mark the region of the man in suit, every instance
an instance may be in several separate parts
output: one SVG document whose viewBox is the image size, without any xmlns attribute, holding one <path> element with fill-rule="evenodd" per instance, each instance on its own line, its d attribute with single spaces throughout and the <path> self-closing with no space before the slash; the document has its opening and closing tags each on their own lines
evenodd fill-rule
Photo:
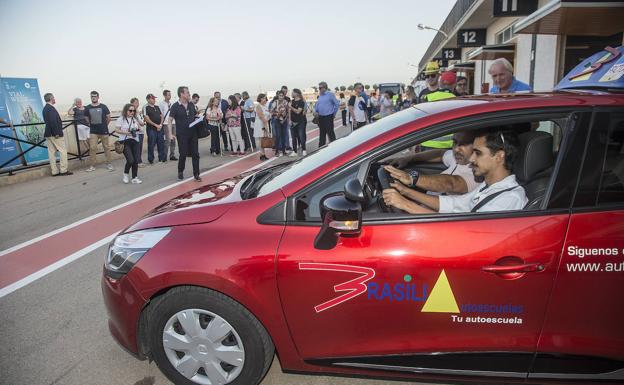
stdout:
<svg viewBox="0 0 624 385">
<path fill-rule="evenodd" d="M 49 160 L 52 176 L 67 175 L 72 175 L 73 173 L 68 170 L 68 163 L 66 146 L 63 132 L 62 121 L 58 112 L 54 106 L 55 102 L 54 94 L 47 93 L 43 96 L 46 103 L 42 113 L 45 124 L 45 129 L 44 136 L 47 141 Z M 60 155 L 60 173 L 56 163 L 56 155 L 57 151 Z"/>
</svg>

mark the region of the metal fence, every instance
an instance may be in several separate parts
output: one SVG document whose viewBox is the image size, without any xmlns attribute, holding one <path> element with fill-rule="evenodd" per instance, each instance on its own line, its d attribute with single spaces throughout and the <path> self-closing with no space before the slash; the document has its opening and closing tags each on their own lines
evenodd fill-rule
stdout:
<svg viewBox="0 0 624 385">
<path fill-rule="evenodd" d="M 28 165 L 25 161 L 24 155 L 30 151 L 38 147 L 47 149 L 45 138 L 37 142 L 33 142 L 26 139 L 21 139 L 16 136 L 18 135 L 8 136 L 0 133 L 0 138 L 12 140 L 18 143 L 29 145 L 31 147 L 24 151 L 21 145 L 18 146 L 19 154 L 13 157 L 0 165 L 0 175 L 8 174 L 12 176 L 15 172 L 49 165 L 49 160 L 40 162 L 40 163 Z M 72 160 L 77 159 L 81 160 L 85 157 L 89 157 L 90 148 L 83 152 L 81 149 L 81 145 L 77 130 L 76 120 L 63 120 L 63 132 L 70 126 L 74 127 L 75 138 L 77 147 L 77 153 L 68 152 L 68 160 Z M 41 123 L 17 124 L 12 126 L 14 127 L 37 126 L 45 124 L 41 122 Z M 5 169 L 5 167 L 18 159 L 21 159 L 23 165 L 19 166 L 15 166 Z M 118 135 L 109 132 L 109 136 L 118 137 Z M 0 125 L 0 128 L 11 127 L 8 125 Z M 101 151 L 96 154 L 102 154 L 105 152 Z M 116 116 L 111 118 L 111 120 L 118 118 Z"/>
</svg>

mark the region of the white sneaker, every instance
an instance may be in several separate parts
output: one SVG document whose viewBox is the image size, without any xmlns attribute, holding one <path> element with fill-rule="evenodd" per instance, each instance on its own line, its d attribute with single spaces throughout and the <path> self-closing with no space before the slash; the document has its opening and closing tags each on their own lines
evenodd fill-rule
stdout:
<svg viewBox="0 0 624 385">
<path fill-rule="evenodd" d="M 95 171 L 95 167 L 93 166 L 91 166 L 84 171 L 89 172 Z"/>
<path fill-rule="evenodd" d="M 134 184 L 140 184 L 142 183 L 142 179 L 141 181 L 138 177 L 136 177 L 132 179 L 131 183 Z"/>
<path fill-rule="evenodd" d="M 110 171 L 114 171 L 114 169 L 113 165 L 109 163 L 108 165 L 107 163 L 107 169 Z"/>
<path fill-rule="evenodd" d="M 281 157 L 283 155 L 279 152 L 277 152 L 275 156 L 277 157 Z"/>
<path fill-rule="evenodd" d="M 297 153 L 293 151 L 294 152 L 292 152 L 287 156 L 292 157 L 297 157 Z"/>
<path fill-rule="evenodd" d="M 129 175 L 129 174 L 124 173 L 123 176 L 122 181 L 123 179 L 123 183 L 128 184 L 130 180 Z"/>
<path fill-rule="evenodd" d="M 306 150 L 303 150 L 302 152 L 302 156 L 306 156 L 307 154 Z"/>
</svg>

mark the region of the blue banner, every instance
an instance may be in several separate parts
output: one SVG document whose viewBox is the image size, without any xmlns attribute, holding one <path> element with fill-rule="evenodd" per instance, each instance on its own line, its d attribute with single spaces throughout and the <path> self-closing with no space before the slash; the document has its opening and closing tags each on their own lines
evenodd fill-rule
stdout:
<svg viewBox="0 0 624 385">
<path fill-rule="evenodd" d="M 15 125 L 22 124 L 43 123 L 43 115 L 42 117 L 43 104 L 40 93 L 37 80 L 35 79 L 13 78 L 2 78 L 1 81 L 6 104 L 11 121 Z M 44 141 L 44 124 L 38 124 L 29 126 L 15 127 L 16 134 L 18 139 L 27 141 L 33 143 L 38 143 Z M 24 143 L 20 143 L 22 151 L 26 152 L 24 155 L 27 164 L 34 164 L 44 162 L 48 160 L 48 152 L 46 148 L 38 147 Z M 45 146 L 45 141 L 41 144 Z M 32 147 L 36 147 L 27 152 Z"/>
<path fill-rule="evenodd" d="M 1 169 L 9 169 L 22 164 L 20 157 L 5 165 L 3 164 L 20 154 L 20 152 L 17 141 L 15 139 L 15 133 L 11 127 L 1 127 L 0 130 L 0 141 L 0 165 L 4 165 Z M 6 105 L 5 96 L 2 87 L 0 87 L 0 118 L 7 124 L 11 121 L 8 112 Z"/>
</svg>

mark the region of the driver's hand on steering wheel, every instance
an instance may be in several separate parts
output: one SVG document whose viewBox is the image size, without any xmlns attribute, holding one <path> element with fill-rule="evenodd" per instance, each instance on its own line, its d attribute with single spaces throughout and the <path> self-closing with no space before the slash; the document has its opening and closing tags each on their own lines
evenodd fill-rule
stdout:
<svg viewBox="0 0 624 385">
<path fill-rule="evenodd" d="M 390 165 L 385 165 L 384 168 L 390 175 L 392 178 L 399 181 L 405 185 L 411 185 L 412 181 L 412 177 L 406 172 L 398 169 Z"/>
<path fill-rule="evenodd" d="M 387 206 L 392 206 L 405 211 L 406 205 L 409 201 L 401 195 L 398 191 L 393 188 L 388 189 L 384 189 L 382 193 L 383 200 Z"/>
</svg>

